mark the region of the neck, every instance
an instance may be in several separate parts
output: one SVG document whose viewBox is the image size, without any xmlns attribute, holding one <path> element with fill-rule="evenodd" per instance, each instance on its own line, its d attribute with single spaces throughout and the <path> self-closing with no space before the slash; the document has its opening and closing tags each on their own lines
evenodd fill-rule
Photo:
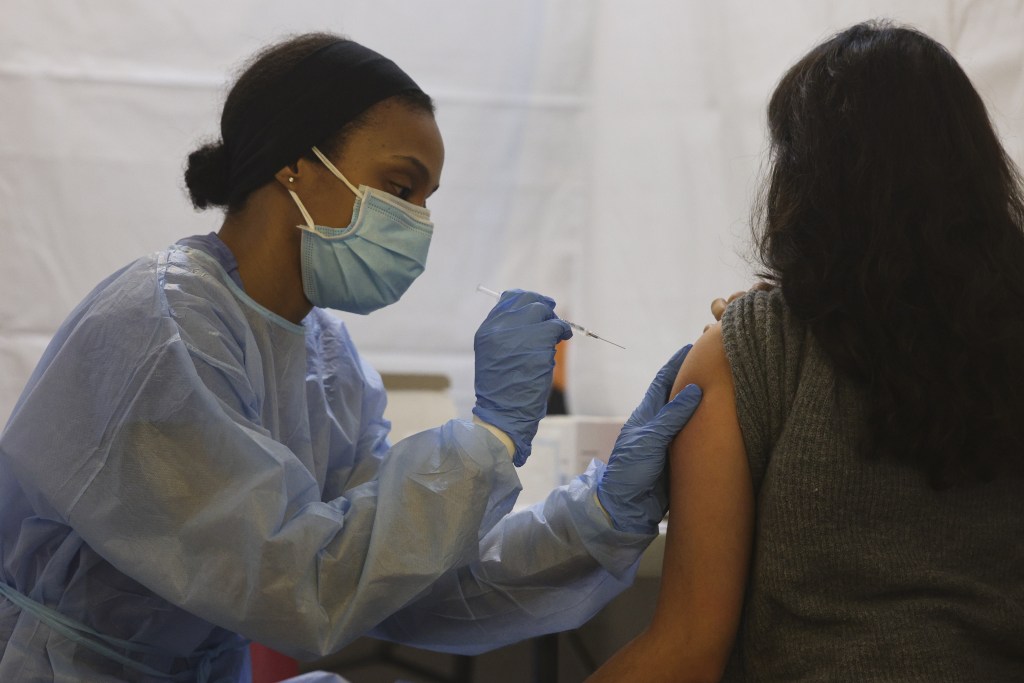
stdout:
<svg viewBox="0 0 1024 683">
<path fill-rule="evenodd" d="M 238 263 L 239 274 L 247 294 L 262 306 L 291 322 L 299 324 L 313 307 L 305 296 L 302 286 L 300 251 L 301 243 L 301 231 L 287 223 L 292 216 L 275 209 L 274 203 L 264 201 L 258 190 L 250 195 L 243 209 L 226 217 L 218 235 L 233 253 Z"/>
</svg>

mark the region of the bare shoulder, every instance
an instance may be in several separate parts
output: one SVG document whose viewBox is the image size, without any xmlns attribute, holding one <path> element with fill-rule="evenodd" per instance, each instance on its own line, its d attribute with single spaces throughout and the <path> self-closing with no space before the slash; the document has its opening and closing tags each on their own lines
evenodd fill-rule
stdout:
<svg viewBox="0 0 1024 683">
<path fill-rule="evenodd" d="M 673 396 L 689 384 L 698 384 L 704 393 L 718 389 L 733 390 L 732 377 L 722 335 L 721 323 L 716 323 L 707 329 L 704 333 L 694 344 L 678 373 L 671 392 Z"/>
</svg>

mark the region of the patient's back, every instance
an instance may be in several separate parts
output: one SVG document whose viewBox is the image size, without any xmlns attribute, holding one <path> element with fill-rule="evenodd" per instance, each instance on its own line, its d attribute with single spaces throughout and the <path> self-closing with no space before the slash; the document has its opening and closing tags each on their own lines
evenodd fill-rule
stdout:
<svg viewBox="0 0 1024 683">
<path fill-rule="evenodd" d="M 1016 479 L 942 491 L 931 489 L 924 474 L 902 463 L 865 458 L 857 448 L 864 425 L 864 399 L 838 376 L 803 324 L 791 316 L 780 291 L 751 293 L 730 305 L 723 318 L 723 336 L 735 383 L 738 416 L 751 467 L 756 497 L 756 526 L 753 558 L 740 633 L 725 681 L 1024 681 L 1024 484 Z"/>
</svg>

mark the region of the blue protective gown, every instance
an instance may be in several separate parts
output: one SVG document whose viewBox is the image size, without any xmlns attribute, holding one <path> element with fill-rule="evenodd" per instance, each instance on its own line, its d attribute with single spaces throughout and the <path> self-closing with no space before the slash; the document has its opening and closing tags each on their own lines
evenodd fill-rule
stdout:
<svg viewBox="0 0 1024 683">
<path fill-rule="evenodd" d="M 510 513 L 520 487 L 505 447 L 484 428 L 458 419 L 390 446 L 381 378 L 360 357 L 342 323 L 317 308 L 299 326 L 283 320 L 245 295 L 229 252 L 217 239 L 208 236 L 141 259 L 107 278 L 73 311 L 54 337 L 25 389 L 0 439 L 0 582 L 96 635 L 69 632 L 5 597 L 0 597 L 0 681 L 158 681 L 153 671 L 177 674 L 177 680 L 222 680 L 248 680 L 245 639 L 255 640 L 301 659 L 325 655 L 363 634 L 451 652 L 475 653 L 534 635 L 578 626 L 632 581 L 638 555 L 652 538 L 615 531 L 596 502 L 594 488 L 601 464 L 531 509 Z M 97 642 L 151 670 L 148 674 L 85 646 Z"/>
</svg>

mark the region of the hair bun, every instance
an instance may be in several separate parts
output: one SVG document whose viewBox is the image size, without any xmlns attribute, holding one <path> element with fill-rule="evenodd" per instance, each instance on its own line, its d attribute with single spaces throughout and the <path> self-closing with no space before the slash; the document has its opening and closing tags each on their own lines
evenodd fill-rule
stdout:
<svg viewBox="0 0 1024 683">
<path fill-rule="evenodd" d="M 228 169 L 227 155 L 223 143 L 218 142 L 204 145 L 190 154 L 188 158 L 184 178 L 192 203 L 196 209 L 205 209 L 212 206 L 219 207 L 227 207 L 229 202 Z"/>
</svg>

